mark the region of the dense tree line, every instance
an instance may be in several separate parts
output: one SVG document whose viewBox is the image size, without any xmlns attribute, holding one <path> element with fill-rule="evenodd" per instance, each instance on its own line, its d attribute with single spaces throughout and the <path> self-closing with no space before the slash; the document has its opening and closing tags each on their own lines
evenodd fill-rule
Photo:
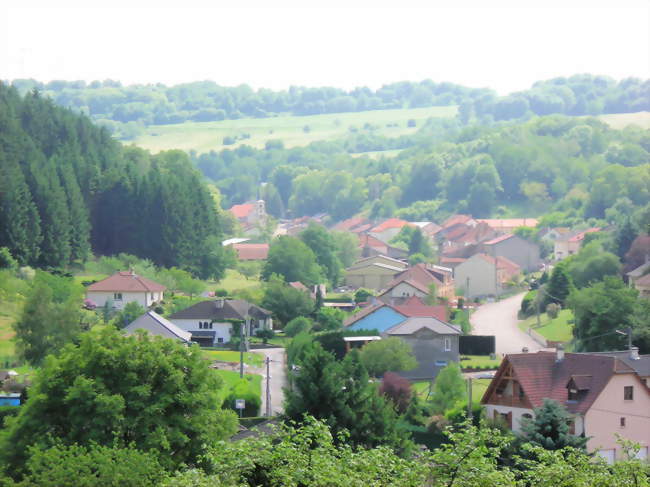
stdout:
<svg viewBox="0 0 650 487">
<path fill-rule="evenodd" d="M 109 255 L 125 252 L 151 259 L 156 264 L 183 268 L 203 277 L 219 276 L 223 269 L 220 222 L 214 199 L 186 155 L 178 150 L 153 155 L 133 147 L 125 148 L 113 140 L 107 131 L 94 126 L 88 118 L 59 107 L 36 91 L 20 96 L 16 89 L 0 84 L 0 246 L 5 246 L 21 264 L 50 268 L 63 268 L 74 262 L 84 261 L 92 252 Z"/>
<path fill-rule="evenodd" d="M 59 104 L 87 114 L 110 127 L 117 128 L 123 136 L 129 136 L 140 127 L 155 124 L 169 124 L 189 121 L 200 122 L 249 117 L 267 117 L 287 113 L 297 115 L 350 112 L 369 110 L 459 105 L 460 119 L 466 122 L 473 118 L 503 120 L 522 118 L 530 114 L 541 115 L 555 114 L 580 115 L 632 112 L 650 110 L 649 82 L 631 78 L 617 82 L 609 77 L 584 74 L 538 82 L 528 90 L 500 97 L 492 90 L 484 88 L 470 88 L 447 82 L 437 83 L 431 80 L 416 82 L 405 81 L 388 84 L 376 90 L 363 87 L 347 91 L 330 87 L 315 88 L 292 86 L 288 90 L 276 91 L 265 89 L 254 90 L 245 84 L 234 87 L 223 87 L 210 80 L 167 86 L 161 84 L 123 86 L 120 82 L 109 80 L 87 83 L 83 81 L 54 81 L 44 83 L 29 79 L 14 80 L 12 84 L 25 93 L 35 88 L 41 90 Z"/>
<path fill-rule="evenodd" d="M 595 119 L 558 116 L 547 116 L 520 123 L 506 123 L 462 128 L 450 121 L 427 123 L 411 141 L 413 145 L 391 158 L 351 157 L 345 143 L 315 143 L 305 147 L 287 149 L 280 147 L 258 150 L 244 145 L 235 149 L 192 156 L 198 168 L 221 189 L 224 205 L 239 203 L 256 197 L 260 184 L 270 212 L 276 217 L 310 215 L 328 212 L 334 221 L 344 219 L 364 209 L 374 218 L 398 216 L 411 220 L 441 220 L 451 213 L 468 212 L 479 218 L 505 214 L 515 205 L 530 214 L 550 213 L 545 223 L 570 226 L 589 218 L 615 220 L 619 214 L 630 214 L 650 200 L 650 132 L 637 127 L 616 130 Z"/>
</svg>

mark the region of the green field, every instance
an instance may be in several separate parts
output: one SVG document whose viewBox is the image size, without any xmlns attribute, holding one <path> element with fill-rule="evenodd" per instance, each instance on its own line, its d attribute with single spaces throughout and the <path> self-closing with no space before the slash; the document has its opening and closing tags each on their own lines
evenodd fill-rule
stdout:
<svg viewBox="0 0 650 487">
<path fill-rule="evenodd" d="M 601 115 L 596 117 L 606 123 L 611 127 L 615 129 L 623 129 L 629 125 L 636 125 L 645 129 L 650 129 L 650 112 L 638 112 L 634 113 L 625 113 Z"/>
<path fill-rule="evenodd" d="M 538 328 L 533 329 L 549 340 L 567 342 L 571 341 L 573 337 L 572 333 L 573 325 L 568 322 L 573 318 L 572 310 L 561 310 L 556 319 L 550 319 L 545 312 L 539 316 L 542 326 Z M 535 315 L 518 323 L 519 328 L 524 332 L 530 327 L 536 326 L 537 321 Z"/>
<path fill-rule="evenodd" d="M 202 354 L 208 359 L 216 361 L 229 362 L 239 362 L 240 358 L 240 352 L 236 351 L 220 350 L 202 350 Z M 262 367 L 264 359 L 261 354 L 245 352 L 244 355 L 244 363 L 257 367 Z"/>
<path fill-rule="evenodd" d="M 207 286 L 208 290 L 213 291 L 220 289 L 224 289 L 230 293 L 239 290 L 252 289 L 260 287 L 261 283 L 258 279 L 248 279 L 236 270 L 234 269 L 227 269 L 224 278 L 217 282 L 209 282 Z"/>
<path fill-rule="evenodd" d="M 266 118 L 251 118 L 213 122 L 188 122 L 179 124 L 147 126 L 144 134 L 129 142 L 154 152 L 172 149 L 195 150 L 199 153 L 236 147 L 241 144 L 263 149 L 268 140 L 282 140 L 286 147 L 304 146 L 315 141 L 339 139 L 351 134 L 353 130 L 391 137 L 415 133 L 425 120 L 432 117 L 447 118 L 455 116 L 457 110 L 455 106 L 440 107 L 382 110 L 303 116 L 282 116 Z M 250 138 L 238 139 L 236 143 L 231 145 L 223 145 L 223 137 L 239 137 L 249 133 Z M 407 127 L 407 122 L 412 119 L 416 121 L 416 127 Z M 369 123 L 372 128 L 363 128 Z"/>
</svg>

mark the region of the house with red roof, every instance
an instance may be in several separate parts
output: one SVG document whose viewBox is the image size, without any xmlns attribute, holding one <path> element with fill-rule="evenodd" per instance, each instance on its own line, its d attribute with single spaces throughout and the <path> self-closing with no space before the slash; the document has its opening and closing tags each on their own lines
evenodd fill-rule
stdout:
<svg viewBox="0 0 650 487">
<path fill-rule="evenodd" d="M 516 228 L 525 227 L 535 228 L 539 224 L 538 219 L 534 218 L 512 218 L 508 219 L 478 219 L 477 222 L 482 222 L 487 224 L 496 231 L 503 233 L 512 233 Z"/>
<path fill-rule="evenodd" d="M 361 256 L 366 257 L 382 255 L 398 259 L 405 258 L 409 255 L 407 251 L 394 247 L 375 237 L 369 234 L 361 233 L 359 236 L 359 246 L 361 250 Z"/>
<path fill-rule="evenodd" d="M 242 243 L 237 243 L 232 245 L 233 249 L 236 251 L 238 260 L 243 261 L 262 261 L 267 259 L 269 251 L 269 244 L 265 243 L 260 244 Z"/>
<path fill-rule="evenodd" d="M 86 299 L 98 307 L 104 307 L 108 301 L 110 306 L 119 309 L 123 309 L 126 304 L 130 302 L 136 302 L 146 309 L 163 300 L 163 295 L 166 287 L 146 278 L 138 275 L 133 270 L 128 271 L 120 271 L 102 280 L 89 285 L 86 289 Z"/>
<path fill-rule="evenodd" d="M 478 248 L 480 252 L 496 257 L 503 257 L 517 264 L 522 270 L 529 271 L 539 270 L 540 265 L 542 262 L 540 256 L 540 249 L 538 245 L 513 234 L 505 234 L 483 242 Z"/>
<path fill-rule="evenodd" d="M 555 260 L 561 260 L 576 253 L 580 250 L 584 239 L 587 234 L 600 231 L 600 227 L 594 227 L 583 231 L 567 233 L 554 241 L 554 256 Z"/>
<path fill-rule="evenodd" d="M 464 296 L 469 298 L 500 295 L 506 287 L 506 283 L 521 272 L 521 268 L 515 263 L 504 257 L 495 257 L 482 253 L 477 253 L 454 268 L 454 279 L 456 287 L 464 291 Z"/>
<path fill-rule="evenodd" d="M 444 267 L 421 263 L 407 268 L 394 276 L 393 280 L 386 285 L 379 297 L 382 301 L 394 304 L 399 304 L 412 296 L 423 298 L 430 294 L 430 286 L 433 284 L 436 288 L 437 296 L 446 299 L 452 299 L 455 295 L 454 281 L 452 275 L 452 270 Z"/>
<path fill-rule="evenodd" d="M 635 369 L 615 355 L 566 353 L 561 348 L 554 352 L 541 351 L 534 354 L 528 353 L 506 355 L 481 401 L 489 418 L 501 419 L 515 432 L 521 431 L 521 420 L 534 418 L 534 409 L 542 406 L 545 399 L 554 400 L 566 408 L 573 418 L 571 429 L 572 434 L 588 436 L 587 447 L 589 451 L 598 454 L 610 463 L 625 457 L 621 446 L 617 442 L 616 434 L 640 444 L 641 448 L 637 458 L 647 459 L 650 442 L 650 390 L 641 380 Z"/>
<path fill-rule="evenodd" d="M 260 224 L 264 223 L 267 219 L 267 214 L 265 210 L 265 202 L 261 200 L 247 202 L 242 204 L 234 205 L 228 210 L 240 223 L 245 234 L 252 234 L 256 232 L 256 227 Z"/>
<path fill-rule="evenodd" d="M 415 225 L 404 220 L 396 218 L 390 218 L 375 226 L 368 231 L 373 236 L 384 242 L 388 242 L 398 234 L 404 226 L 414 227 Z"/>
</svg>

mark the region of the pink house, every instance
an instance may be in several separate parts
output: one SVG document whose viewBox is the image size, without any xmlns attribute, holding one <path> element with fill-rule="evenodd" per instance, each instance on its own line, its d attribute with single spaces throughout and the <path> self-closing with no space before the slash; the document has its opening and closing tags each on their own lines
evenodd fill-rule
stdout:
<svg viewBox="0 0 650 487">
<path fill-rule="evenodd" d="M 541 406 L 545 398 L 552 399 L 563 405 L 573 416 L 572 433 L 589 437 L 587 445 L 588 451 L 597 453 L 611 463 L 623 457 L 623 452 L 617 442 L 617 434 L 642 445 L 637 457 L 647 460 L 650 443 L 650 390 L 633 367 L 628 364 L 641 360 L 636 349 L 632 349 L 625 361 L 613 355 L 567 353 L 563 351 L 514 354 L 506 356 L 481 401 L 486 408 L 488 417 L 503 419 L 514 432 L 521 432 L 521 421 L 525 418 L 533 418 L 534 409 Z"/>
</svg>

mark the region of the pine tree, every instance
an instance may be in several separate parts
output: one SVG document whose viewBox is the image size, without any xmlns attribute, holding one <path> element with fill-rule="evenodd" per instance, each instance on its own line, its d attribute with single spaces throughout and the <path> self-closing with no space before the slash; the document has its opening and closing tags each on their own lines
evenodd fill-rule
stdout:
<svg viewBox="0 0 650 487">
<path fill-rule="evenodd" d="M 588 438 L 583 436 L 577 436 L 569 433 L 572 420 L 571 416 L 563 406 L 557 402 L 549 399 L 545 399 L 541 407 L 534 409 L 534 419 L 522 421 L 522 438 L 526 441 L 540 446 L 548 450 L 558 450 L 566 447 L 570 447 L 585 450 Z"/>
<path fill-rule="evenodd" d="M 67 200 L 71 225 L 70 238 L 71 260 L 76 260 L 85 261 L 90 252 L 90 225 L 88 212 L 80 189 L 71 166 L 62 162 L 55 164 L 58 166 L 59 172 Z"/>
<path fill-rule="evenodd" d="M 37 209 L 20 167 L 15 162 L 3 159 L 3 154 L 0 150 L 0 246 L 6 246 L 14 257 L 23 265 L 35 263 L 39 256 L 42 237 L 40 219 Z"/>
<path fill-rule="evenodd" d="M 542 306 L 544 309 L 548 303 L 555 303 L 564 306 L 573 286 L 565 265 L 563 263 L 559 263 L 554 268 L 547 285 L 540 289 L 544 296 L 544 300 Z"/>
</svg>

